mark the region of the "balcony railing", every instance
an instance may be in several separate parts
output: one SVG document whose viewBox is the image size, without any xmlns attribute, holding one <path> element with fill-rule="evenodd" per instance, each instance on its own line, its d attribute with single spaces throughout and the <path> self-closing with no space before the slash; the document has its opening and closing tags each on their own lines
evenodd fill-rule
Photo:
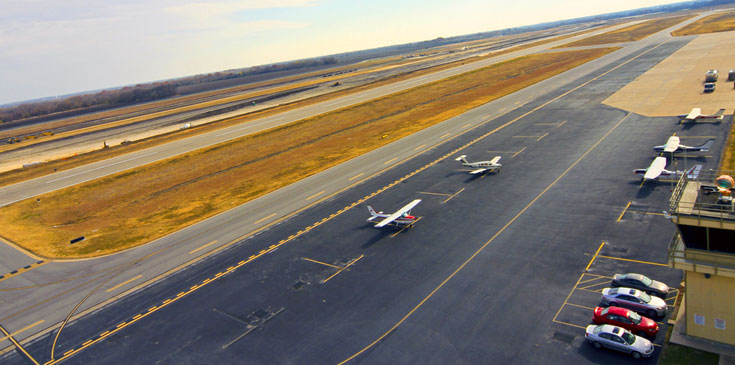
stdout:
<svg viewBox="0 0 735 365">
<path fill-rule="evenodd" d="M 715 180 L 718 176 L 725 175 L 735 176 L 735 171 L 707 170 L 703 170 L 698 176 L 694 177 L 687 175 L 681 176 L 672 192 L 670 201 L 669 214 L 675 218 L 675 224 L 679 218 L 686 217 L 709 221 L 716 220 L 720 221 L 720 225 L 724 225 L 725 222 L 731 223 L 735 223 L 735 205 L 731 204 L 725 204 L 718 202 L 719 193 L 714 190 L 715 184 Z M 702 186 L 710 188 L 713 192 L 706 194 Z"/>
<path fill-rule="evenodd" d="M 671 267 L 692 271 L 726 276 L 735 277 L 735 254 L 722 253 L 704 250 L 687 248 L 678 232 L 674 234 L 668 249 L 668 262 Z"/>
</svg>

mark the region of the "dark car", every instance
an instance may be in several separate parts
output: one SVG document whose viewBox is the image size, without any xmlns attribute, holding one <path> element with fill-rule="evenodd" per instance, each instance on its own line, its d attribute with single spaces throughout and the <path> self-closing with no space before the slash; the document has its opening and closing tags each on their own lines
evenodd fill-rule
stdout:
<svg viewBox="0 0 735 365">
<path fill-rule="evenodd" d="M 647 293 L 650 295 L 655 295 L 662 298 L 666 298 L 666 296 L 671 290 L 667 285 L 661 282 L 653 280 L 643 275 L 635 273 L 629 273 L 627 274 L 618 274 L 614 275 L 611 286 L 616 287 L 625 287 L 638 289 Z"/>
<path fill-rule="evenodd" d="M 655 337 L 659 330 L 658 324 L 653 320 L 649 318 L 641 316 L 633 311 L 625 308 L 617 307 L 595 307 L 592 321 L 596 324 L 609 324 L 621 327 L 626 329 L 637 335 L 651 338 Z"/>
</svg>

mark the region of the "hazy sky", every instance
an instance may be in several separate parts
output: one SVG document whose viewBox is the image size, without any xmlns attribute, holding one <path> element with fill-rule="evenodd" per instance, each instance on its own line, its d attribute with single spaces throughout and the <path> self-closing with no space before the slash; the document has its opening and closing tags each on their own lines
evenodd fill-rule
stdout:
<svg viewBox="0 0 735 365">
<path fill-rule="evenodd" d="M 0 0 L 0 105 L 10 102 L 236 68 L 342 52 L 539 23 L 675 2 L 670 0 L 406 0 L 224 0 L 202 1 L 167 0 Z"/>
</svg>

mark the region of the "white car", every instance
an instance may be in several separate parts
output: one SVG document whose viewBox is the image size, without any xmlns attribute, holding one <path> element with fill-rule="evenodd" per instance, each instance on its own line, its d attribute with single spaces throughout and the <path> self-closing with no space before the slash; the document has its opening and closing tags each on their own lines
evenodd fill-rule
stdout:
<svg viewBox="0 0 735 365">
<path fill-rule="evenodd" d="M 613 306 L 618 306 L 630 309 L 647 316 L 650 318 L 654 318 L 658 316 L 664 316 L 667 309 L 667 305 L 665 301 L 658 297 L 649 295 L 639 290 L 625 287 L 620 287 L 616 288 L 606 288 L 602 290 L 601 302 L 606 305 Z"/>
<path fill-rule="evenodd" d="M 649 340 L 635 335 L 620 327 L 606 324 L 602 325 L 587 325 L 584 339 L 589 342 L 596 348 L 600 348 L 605 347 L 631 354 L 636 359 L 643 357 L 650 357 L 654 350 L 654 346 Z"/>
</svg>

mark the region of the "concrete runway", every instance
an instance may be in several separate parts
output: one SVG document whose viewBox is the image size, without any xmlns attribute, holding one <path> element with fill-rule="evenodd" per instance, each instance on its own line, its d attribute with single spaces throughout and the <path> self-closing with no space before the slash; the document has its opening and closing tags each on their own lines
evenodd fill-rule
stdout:
<svg viewBox="0 0 735 365">
<path fill-rule="evenodd" d="M 580 335 L 591 314 L 573 310 L 596 305 L 600 294 L 581 289 L 588 275 L 609 276 L 618 271 L 639 271 L 678 287 L 680 273 L 658 264 L 666 262 L 665 250 L 675 227 L 656 214 L 667 207 L 667 184 L 641 187 L 630 170 L 647 166 L 653 158 L 652 146 L 662 144 L 670 134 L 723 135 L 729 123 L 700 125 L 681 131 L 674 118 L 645 118 L 599 104 L 602 100 L 689 41 L 681 38 L 660 45 L 652 38 L 492 103 L 326 172 L 330 185 L 313 176 L 292 189 L 272 194 L 259 201 L 306 201 L 307 209 L 250 237 L 238 237 L 247 225 L 267 224 L 293 204 L 250 206 L 250 211 L 229 212 L 130 253 L 68 265 L 52 263 L 20 275 L 2 287 L 36 285 L 34 289 L 5 290 L 0 296 L 6 312 L 0 322 L 12 333 L 44 320 L 16 337 L 20 338 L 64 319 L 80 298 L 62 295 L 64 291 L 92 293 L 74 314 L 144 281 L 141 277 L 179 260 L 189 260 L 195 249 L 203 253 L 224 242 L 235 243 L 181 272 L 65 326 L 53 352 L 56 360 L 67 354 L 70 362 L 189 362 L 236 361 L 259 362 L 340 362 L 382 339 L 355 358 L 372 362 L 484 362 L 488 359 L 519 362 L 600 361 L 618 362 L 626 357 L 582 345 Z M 366 203 L 388 212 L 415 198 L 425 199 L 413 212 L 422 217 L 414 229 L 393 235 L 366 225 Z M 502 154 L 503 173 L 473 180 L 452 159 L 461 153 L 474 160 Z M 49 361 L 55 330 L 24 346 L 37 361 Z M 715 167 L 724 138 L 717 139 L 711 158 L 701 159 L 710 167 Z M 71 280 L 37 288 L 50 275 Z M 349 176 L 355 187 L 326 190 L 346 183 L 333 176 Z M 374 167 L 396 166 L 375 177 L 367 170 Z M 9 352 L 3 360 L 23 363 L 23 356 Z"/>
</svg>

